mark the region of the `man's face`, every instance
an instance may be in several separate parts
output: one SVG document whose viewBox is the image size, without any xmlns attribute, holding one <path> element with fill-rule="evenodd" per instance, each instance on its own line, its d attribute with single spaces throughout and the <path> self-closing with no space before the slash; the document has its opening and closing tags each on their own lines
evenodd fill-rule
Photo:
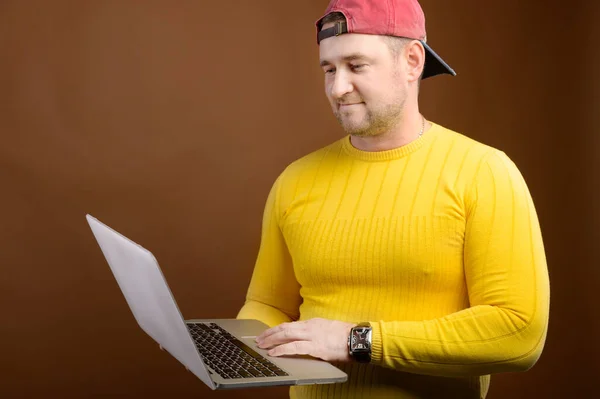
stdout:
<svg viewBox="0 0 600 399">
<path fill-rule="evenodd" d="M 334 113 L 347 134 L 363 137 L 377 136 L 394 127 L 402 117 L 402 113 L 407 93 L 407 86 L 398 62 L 392 54 L 387 43 L 378 35 L 344 34 L 323 40 L 320 44 L 320 55 L 321 65 L 325 74 L 325 91 Z M 334 24 L 324 24 L 324 30 Z"/>
</svg>

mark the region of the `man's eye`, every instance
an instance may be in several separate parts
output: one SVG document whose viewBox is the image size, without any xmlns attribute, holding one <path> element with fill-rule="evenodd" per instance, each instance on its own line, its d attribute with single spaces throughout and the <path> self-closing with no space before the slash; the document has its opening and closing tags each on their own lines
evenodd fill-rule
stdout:
<svg viewBox="0 0 600 399">
<path fill-rule="evenodd" d="M 356 65 L 351 65 L 350 68 L 354 71 L 360 70 L 361 69 L 365 67 L 367 65 L 363 64 L 358 64 Z"/>
<path fill-rule="evenodd" d="M 335 72 L 335 69 L 331 68 L 332 69 L 326 69 L 325 72 L 327 74 L 331 74 Z"/>
</svg>

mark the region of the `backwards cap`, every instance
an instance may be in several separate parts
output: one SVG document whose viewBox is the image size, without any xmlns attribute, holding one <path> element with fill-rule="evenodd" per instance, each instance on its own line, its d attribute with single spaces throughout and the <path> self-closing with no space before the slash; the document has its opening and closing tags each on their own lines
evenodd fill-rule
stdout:
<svg viewBox="0 0 600 399">
<path fill-rule="evenodd" d="M 317 30 L 317 44 L 330 37 L 348 33 L 368 34 L 393 36 L 419 40 L 425 48 L 426 56 L 422 79 L 441 74 L 448 74 L 455 76 L 456 72 L 438 55 L 432 50 L 426 42 L 425 16 L 421 7 L 417 0 L 331 0 L 323 16 L 316 22 Z M 323 18 L 333 12 L 341 12 L 345 17 L 346 21 L 336 23 L 333 27 L 321 30 L 321 22 Z"/>
</svg>

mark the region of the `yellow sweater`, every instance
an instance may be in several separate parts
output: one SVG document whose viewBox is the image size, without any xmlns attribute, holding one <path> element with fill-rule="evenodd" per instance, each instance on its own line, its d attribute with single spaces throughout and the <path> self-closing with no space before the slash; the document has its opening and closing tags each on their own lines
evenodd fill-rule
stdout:
<svg viewBox="0 0 600 399">
<path fill-rule="evenodd" d="M 373 326 L 372 364 L 334 364 L 349 374 L 348 383 L 290 388 L 292 398 L 484 398 L 487 392 L 490 373 L 525 371 L 537 361 L 543 349 L 547 329 L 549 305 L 549 280 L 538 219 L 525 181 L 512 161 L 502 152 L 435 124 L 419 139 L 397 149 L 380 152 L 364 152 L 352 147 L 348 136 L 293 163 L 280 175 L 269 194 L 264 215 L 261 245 L 245 303 L 237 317 L 263 320 L 269 326 L 317 317 L 356 323 L 368 320 Z"/>
</svg>

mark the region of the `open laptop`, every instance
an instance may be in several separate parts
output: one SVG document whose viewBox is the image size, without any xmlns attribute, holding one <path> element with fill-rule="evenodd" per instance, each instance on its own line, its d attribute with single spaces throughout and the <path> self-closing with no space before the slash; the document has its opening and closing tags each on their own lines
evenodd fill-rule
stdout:
<svg viewBox="0 0 600 399">
<path fill-rule="evenodd" d="M 204 319 L 184 320 L 159 266 L 152 253 L 99 221 L 91 215 L 85 216 L 139 326 L 164 349 L 212 389 L 225 389 L 285 385 L 302 385 L 346 382 L 347 374 L 327 362 L 307 357 L 269 357 L 266 350 L 258 348 L 254 338 L 270 327 L 257 320 L 219 319 Z"/>
</svg>

